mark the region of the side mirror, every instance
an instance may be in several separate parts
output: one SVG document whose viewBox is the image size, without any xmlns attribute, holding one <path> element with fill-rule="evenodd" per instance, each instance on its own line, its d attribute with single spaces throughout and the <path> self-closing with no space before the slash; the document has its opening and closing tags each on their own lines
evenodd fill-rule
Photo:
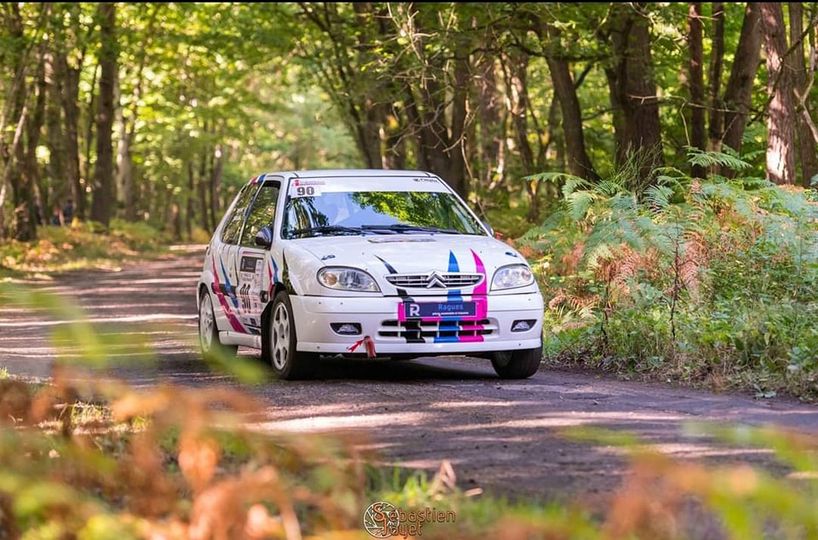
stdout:
<svg viewBox="0 0 818 540">
<path fill-rule="evenodd" d="M 490 236 L 495 237 L 495 232 L 492 226 L 485 220 L 485 219 L 481 221 L 484 226 L 488 231 L 490 235 Z"/>
<path fill-rule="evenodd" d="M 259 230 L 255 237 L 255 243 L 256 245 L 265 249 L 269 249 L 272 245 L 273 241 L 273 235 L 272 230 L 269 226 L 265 226 Z"/>
</svg>

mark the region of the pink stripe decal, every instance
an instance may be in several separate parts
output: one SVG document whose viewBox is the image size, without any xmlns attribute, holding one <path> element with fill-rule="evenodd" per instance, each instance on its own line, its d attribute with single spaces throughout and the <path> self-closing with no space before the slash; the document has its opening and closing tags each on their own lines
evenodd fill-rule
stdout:
<svg viewBox="0 0 818 540">
<path fill-rule="evenodd" d="M 475 316 L 473 320 L 481 320 L 486 318 L 488 311 L 488 300 L 487 295 L 488 285 L 487 281 L 488 277 L 486 273 L 484 264 L 474 250 L 471 250 L 475 264 L 476 272 L 483 275 L 483 280 L 473 291 L 475 306 Z M 458 341 L 465 342 L 484 342 L 483 336 L 478 334 L 473 336 L 460 336 Z M 469 329 L 473 329 L 476 331 L 483 330 L 483 325 L 476 324 L 474 325 L 469 325 Z"/>
<path fill-rule="evenodd" d="M 212 257 L 212 262 L 214 274 L 214 281 L 213 289 L 226 316 L 233 330 L 244 333 L 246 333 L 245 329 L 231 309 L 222 292 L 218 274 L 218 269 L 215 263 L 215 259 Z"/>
</svg>

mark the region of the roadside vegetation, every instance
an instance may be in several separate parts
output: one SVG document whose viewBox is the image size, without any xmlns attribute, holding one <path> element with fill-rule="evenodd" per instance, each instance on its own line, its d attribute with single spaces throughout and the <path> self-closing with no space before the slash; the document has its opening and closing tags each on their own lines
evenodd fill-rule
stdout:
<svg viewBox="0 0 818 540">
<path fill-rule="evenodd" d="M 26 277 L 75 270 L 121 268 L 123 263 L 164 255 L 170 236 L 145 223 L 132 223 L 114 219 L 109 230 L 104 231 L 92 222 L 78 222 L 64 226 L 42 226 L 37 240 L 24 242 L 11 239 L 0 244 L 0 279 L 7 277 Z"/>
<path fill-rule="evenodd" d="M 808 399 L 818 398 L 818 200 L 815 190 L 778 186 L 766 180 L 745 174 L 752 166 L 731 153 L 706 153 L 690 150 L 690 163 L 706 168 L 725 167 L 730 177 L 713 174 L 704 179 L 693 178 L 674 168 L 658 169 L 656 184 L 642 184 L 635 161 L 596 184 L 561 174 L 536 175 L 539 181 L 563 181 L 563 201 L 543 226 L 530 229 L 519 242 L 538 272 L 547 303 L 545 349 L 551 364 L 575 363 L 634 376 L 647 375 L 667 381 L 703 383 L 720 388 L 753 388 L 760 397 L 770 397 L 780 390 Z"/>
<path fill-rule="evenodd" d="M 695 537 L 760 538 L 771 534 L 783 538 L 809 538 L 818 534 L 818 516 L 813 509 L 818 490 L 818 439 L 768 429 L 691 425 L 689 436 L 745 446 L 771 448 L 788 475 L 782 479 L 748 466 L 710 466 L 673 461 L 630 436 L 587 427 L 567 429 L 561 435 L 628 455 L 632 465 L 620 490 L 591 504 L 567 495 L 560 501 L 511 500 L 474 488 L 464 490 L 457 485 L 457 471 L 444 461 L 436 474 L 377 466 L 377 456 L 356 450 L 357 438 L 263 432 L 254 427 L 265 420 L 263 407 L 243 391 L 227 388 L 184 388 L 167 385 L 149 389 L 131 387 L 105 375 L 105 346 L 78 309 L 55 296 L 18 287 L 0 286 L 0 299 L 7 305 L 42 310 L 67 323 L 53 329 L 54 342 L 71 340 L 77 350 L 74 359 L 57 364 L 52 382 L 34 385 L 12 377 L 0 378 L 0 537 L 14 539 L 77 538 L 87 540 L 156 538 L 179 539 L 277 538 L 370 538 L 362 528 L 363 511 L 373 502 L 385 501 L 406 512 L 434 509 L 456 513 L 454 523 L 424 523 L 421 529 L 423 538 L 574 539 L 626 538 L 671 539 Z M 267 375 L 257 369 L 234 369 L 236 363 L 213 357 L 214 363 L 248 384 L 266 382 Z"/>
</svg>

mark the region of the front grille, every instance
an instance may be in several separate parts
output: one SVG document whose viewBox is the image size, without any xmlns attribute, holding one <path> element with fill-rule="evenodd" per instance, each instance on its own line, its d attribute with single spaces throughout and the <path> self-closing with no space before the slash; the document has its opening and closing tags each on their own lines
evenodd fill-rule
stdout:
<svg viewBox="0 0 818 540">
<path fill-rule="evenodd" d="M 452 289 L 471 287 L 475 286 L 481 282 L 483 278 L 483 274 L 457 273 L 436 273 L 428 274 L 394 274 L 386 276 L 386 280 L 396 287 L 405 288 L 454 288 Z"/>
<path fill-rule="evenodd" d="M 379 338 L 413 341 L 421 341 L 432 340 L 436 338 L 473 338 L 477 336 L 489 336 L 497 333 L 497 326 L 496 321 L 488 319 L 473 321 L 443 321 L 427 322 L 416 320 L 399 321 L 395 320 L 386 320 L 382 322 L 378 332 Z"/>
</svg>

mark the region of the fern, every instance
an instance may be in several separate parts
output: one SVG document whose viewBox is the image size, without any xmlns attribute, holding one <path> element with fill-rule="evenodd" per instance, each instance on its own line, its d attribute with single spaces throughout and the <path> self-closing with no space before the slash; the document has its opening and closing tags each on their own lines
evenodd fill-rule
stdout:
<svg viewBox="0 0 818 540">
<path fill-rule="evenodd" d="M 648 188 L 645 193 L 645 200 L 653 211 L 660 211 L 666 208 L 671 204 L 670 200 L 673 194 L 673 190 L 669 187 L 660 185 L 656 185 Z"/>
<path fill-rule="evenodd" d="M 729 152 L 726 146 L 725 151 L 721 152 L 715 151 L 703 151 L 697 148 L 691 147 L 686 147 L 688 156 L 688 162 L 692 165 L 694 165 L 708 168 L 718 166 L 737 172 L 751 168 L 753 166 L 741 158 L 734 152 Z"/>
</svg>

